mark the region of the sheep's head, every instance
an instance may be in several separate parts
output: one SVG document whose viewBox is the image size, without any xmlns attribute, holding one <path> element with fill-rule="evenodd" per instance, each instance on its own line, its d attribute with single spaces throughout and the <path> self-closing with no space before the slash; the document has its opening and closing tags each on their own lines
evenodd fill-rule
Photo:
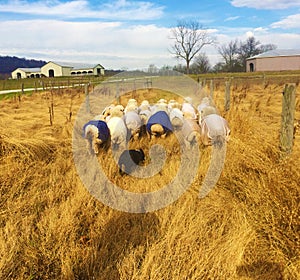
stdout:
<svg viewBox="0 0 300 280">
<path fill-rule="evenodd" d="M 146 106 L 150 106 L 149 101 L 148 100 L 144 100 L 141 102 L 141 106 L 145 105 Z"/>
<path fill-rule="evenodd" d="M 104 119 L 111 114 L 111 110 L 116 106 L 113 104 L 110 105 L 103 110 L 102 114 L 104 117 Z"/>
<path fill-rule="evenodd" d="M 196 117 L 195 113 L 187 111 L 183 113 L 183 117 L 186 119 L 195 119 Z"/>
<path fill-rule="evenodd" d="M 127 106 L 127 107 L 131 105 L 138 106 L 138 103 L 136 99 L 130 98 L 132 99 L 129 99 L 126 106 Z"/>
<path fill-rule="evenodd" d="M 216 114 L 217 112 L 215 107 L 211 106 L 207 106 L 203 108 L 201 112 L 201 116 L 203 117 L 211 114 Z"/>
<path fill-rule="evenodd" d="M 147 122 L 149 117 L 147 117 L 149 116 L 143 113 L 141 114 L 140 115 L 142 124 L 145 125 Z"/>
<path fill-rule="evenodd" d="M 162 98 L 160 100 L 159 99 L 157 103 L 167 103 L 167 100 Z"/>
<path fill-rule="evenodd" d="M 155 105 L 155 109 L 154 111 L 156 112 L 161 111 L 168 112 L 168 107 L 167 103 L 158 103 Z"/>
<path fill-rule="evenodd" d="M 124 114 L 124 107 L 121 105 L 116 105 L 115 107 L 110 110 L 110 113 L 111 117 L 122 117 Z"/>
<path fill-rule="evenodd" d="M 131 104 L 127 105 L 125 110 L 126 112 L 130 112 L 135 111 L 133 112 L 138 112 L 138 106 L 134 104 Z"/>
</svg>

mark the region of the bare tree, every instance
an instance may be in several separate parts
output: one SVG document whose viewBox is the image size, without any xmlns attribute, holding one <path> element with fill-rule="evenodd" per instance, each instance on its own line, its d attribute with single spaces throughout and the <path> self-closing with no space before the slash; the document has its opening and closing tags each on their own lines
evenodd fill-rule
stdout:
<svg viewBox="0 0 300 280">
<path fill-rule="evenodd" d="M 243 43 L 241 42 L 239 50 L 239 58 L 243 66 L 245 72 L 246 68 L 246 59 L 253 56 L 260 54 L 266 51 L 276 49 L 277 47 L 276 45 L 272 44 L 263 45 L 257 40 L 252 36 L 247 39 L 245 43 Z"/>
<path fill-rule="evenodd" d="M 241 70 L 241 66 L 239 62 L 239 56 L 238 58 L 239 48 L 237 38 L 235 41 L 231 41 L 228 45 L 224 44 L 218 48 L 218 51 L 224 60 L 225 64 L 224 63 L 224 68 L 223 70 L 230 72 L 242 71 Z"/>
<path fill-rule="evenodd" d="M 178 58 L 184 59 L 186 63 L 187 74 L 189 74 L 190 63 L 193 59 L 202 49 L 206 45 L 211 45 L 215 43 L 215 39 L 209 34 L 208 30 L 204 28 L 201 24 L 195 21 L 185 22 L 187 21 L 180 21 L 175 28 L 171 29 L 171 35 L 170 39 L 174 40 L 174 44 L 170 47 L 173 49 L 169 51 Z"/>
<path fill-rule="evenodd" d="M 194 61 L 191 65 L 190 68 L 190 72 L 194 74 L 208 73 L 211 69 L 211 68 L 208 57 L 207 57 L 205 53 L 201 53 L 196 56 L 195 57 Z"/>
<path fill-rule="evenodd" d="M 242 72 L 246 70 L 246 61 L 249 57 L 257 55 L 264 52 L 268 50 L 276 49 L 276 46 L 272 44 L 263 45 L 253 37 L 249 37 L 245 42 L 238 42 L 238 40 L 232 41 L 227 44 L 224 44 L 220 47 L 218 49 L 219 54 L 223 57 L 224 62 L 218 64 L 215 69 L 227 72 Z"/>
</svg>

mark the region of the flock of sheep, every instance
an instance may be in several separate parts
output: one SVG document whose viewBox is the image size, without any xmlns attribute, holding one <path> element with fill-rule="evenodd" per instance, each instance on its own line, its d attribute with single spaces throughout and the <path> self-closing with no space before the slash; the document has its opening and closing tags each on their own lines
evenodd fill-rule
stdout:
<svg viewBox="0 0 300 280">
<path fill-rule="evenodd" d="M 99 152 L 99 145 L 104 145 L 118 151 L 122 152 L 119 161 L 119 166 L 123 165 L 126 170 L 126 161 L 131 159 L 137 164 L 144 159 L 144 154 L 142 150 L 126 150 L 128 142 L 132 139 L 134 141 L 146 134 L 150 139 L 156 137 L 165 138 L 171 133 L 178 132 L 186 148 L 190 149 L 197 144 L 212 145 L 219 147 L 223 145 L 229 139 L 230 129 L 226 120 L 218 114 L 216 109 L 212 104 L 211 99 L 205 96 L 197 106 L 192 104 L 192 99 L 188 97 L 181 103 L 174 100 L 159 99 L 155 104 L 151 104 L 146 100 L 142 101 L 139 105 L 136 99 L 129 99 L 125 107 L 120 104 L 116 105 L 112 104 L 104 109 L 101 115 L 98 115 L 84 125 L 83 132 L 89 148 L 96 154 Z"/>
</svg>

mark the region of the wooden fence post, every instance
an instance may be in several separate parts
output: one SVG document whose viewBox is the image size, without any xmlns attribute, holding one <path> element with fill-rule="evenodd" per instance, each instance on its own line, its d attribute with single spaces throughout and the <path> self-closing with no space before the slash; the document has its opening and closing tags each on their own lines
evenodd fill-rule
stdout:
<svg viewBox="0 0 300 280">
<path fill-rule="evenodd" d="M 213 99 L 214 91 L 214 81 L 212 78 L 210 81 L 210 95 L 211 99 Z"/>
<path fill-rule="evenodd" d="M 20 103 L 21 101 L 21 96 L 25 95 L 24 94 L 24 83 L 22 83 L 21 86 L 21 93 L 18 94 L 18 99 Z"/>
<path fill-rule="evenodd" d="M 202 90 L 203 86 L 202 85 L 202 79 L 201 81 L 200 77 L 198 77 L 197 80 L 199 88 L 199 90 Z"/>
<path fill-rule="evenodd" d="M 116 93 L 115 97 L 118 104 L 120 104 L 120 86 L 118 81 L 116 84 Z M 123 80 L 122 81 L 123 83 Z"/>
<path fill-rule="evenodd" d="M 295 108 L 296 86 L 295 84 L 286 84 L 283 92 L 282 101 L 281 125 L 280 134 L 280 149 L 283 153 L 288 154 L 292 152 L 294 131 L 294 122 Z"/>
<path fill-rule="evenodd" d="M 225 107 L 224 105 L 225 109 L 225 112 L 229 111 L 230 107 L 230 91 L 231 83 L 230 81 L 226 81 L 225 84 Z"/>
<path fill-rule="evenodd" d="M 89 94 L 88 89 L 88 85 L 86 82 L 85 87 L 85 93 L 86 101 L 85 99 L 86 103 L 86 112 L 89 113 L 90 113 L 90 109 Z"/>
</svg>

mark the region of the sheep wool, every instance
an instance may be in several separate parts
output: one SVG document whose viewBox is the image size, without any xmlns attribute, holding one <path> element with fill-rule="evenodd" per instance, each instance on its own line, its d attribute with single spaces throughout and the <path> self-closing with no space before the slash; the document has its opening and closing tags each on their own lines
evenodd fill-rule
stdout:
<svg viewBox="0 0 300 280">
<path fill-rule="evenodd" d="M 106 122 L 105 121 L 97 120 L 91 120 L 85 124 L 83 128 L 83 135 L 85 135 L 85 130 L 88 125 L 92 125 L 96 127 L 97 127 L 98 131 L 98 139 L 102 140 L 104 142 L 108 141 L 108 140 L 110 136 L 110 132 Z"/>
<path fill-rule="evenodd" d="M 163 128 L 165 132 L 172 132 L 173 130 L 173 128 L 170 119 L 168 115 L 165 111 L 159 111 L 155 113 L 148 119 L 147 125 L 146 123 L 146 128 L 149 133 L 151 133 L 151 126 L 155 124 L 160 124 Z"/>
</svg>

